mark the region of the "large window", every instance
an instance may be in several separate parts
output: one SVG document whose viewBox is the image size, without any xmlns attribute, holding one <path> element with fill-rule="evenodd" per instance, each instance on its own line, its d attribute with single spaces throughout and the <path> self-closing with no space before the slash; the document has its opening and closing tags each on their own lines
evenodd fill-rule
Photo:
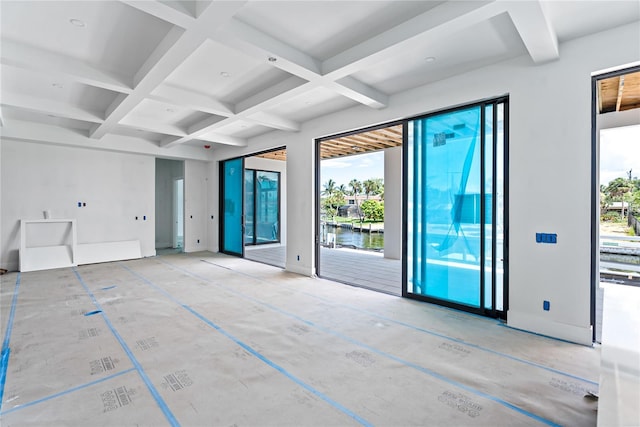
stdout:
<svg viewBox="0 0 640 427">
<path fill-rule="evenodd" d="M 280 172 L 275 172 L 245 169 L 245 226 L 244 241 L 245 245 L 251 245 L 280 242 Z"/>
<path fill-rule="evenodd" d="M 408 122 L 405 152 L 406 176 L 406 242 L 405 295 L 488 314 L 503 311 L 504 270 L 505 190 L 505 127 L 506 99 L 500 99 L 433 114 Z"/>
</svg>

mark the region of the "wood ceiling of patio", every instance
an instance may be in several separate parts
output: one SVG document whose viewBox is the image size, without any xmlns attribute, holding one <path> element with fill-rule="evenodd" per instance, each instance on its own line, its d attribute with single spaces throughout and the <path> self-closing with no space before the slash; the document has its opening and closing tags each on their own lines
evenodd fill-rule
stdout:
<svg viewBox="0 0 640 427">
<path fill-rule="evenodd" d="M 341 137 L 321 142 L 320 146 L 321 156 L 322 160 L 354 155 L 377 151 L 402 145 L 402 125 L 396 125 L 391 127 L 374 130 Z M 259 157 L 277 160 L 286 160 L 286 149 L 255 155 Z"/>
<path fill-rule="evenodd" d="M 640 108 L 640 72 L 632 73 L 601 80 L 598 83 L 598 101 L 599 113 L 604 113 L 629 110 L 631 109 Z"/>
</svg>

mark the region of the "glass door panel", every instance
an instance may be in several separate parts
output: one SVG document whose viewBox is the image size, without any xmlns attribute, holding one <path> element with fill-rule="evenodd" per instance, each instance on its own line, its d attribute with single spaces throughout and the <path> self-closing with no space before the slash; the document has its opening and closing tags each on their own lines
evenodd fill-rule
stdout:
<svg viewBox="0 0 640 427">
<path fill-rule="evenodd" d="M 223 213 L 221 226 L 222 230 L 222 247 L 221 251 L 230 254 L 243 256 L 243 180 L 243 158 L 224 161 L 222 167 L 222 209 Z"/>
<path fill-rule="evenodd" d="M 481 111 L 480 106 L 432 116 L 409 123 L 408 153 L 408 194 L 407 293 L 477 307 L 480 303 L 480 261 L 481 251 L 480 228 L 481 210 L 480 185 Z"/>
<path fill-rule="evenodd" d="M 256 171 L 256 244 L 278 242 L 279 240 L 279 172 Z"/>
<path fill-rule="evenodd" d="M 250 244 L 254 244 L 255 240 L 254 224 L 255 222 L 255 202 L 254 179 L 254 171 L 249 169 L 245 171 L 245 195 L 244 199 L 245 205 L 245 226 L 244 241 L 245 245 Z"/>
<path fill-rule="evenodd" d="M 280 226 L 279 222 L 280 216 L 280 173 L 247 169 L 245 172 L 245 224 L 246 226 L 244 240 L 245 245 L 254 245 L 268 243 L 275 243 L 280 242 Z"/>
<path fill-rule="evenodd" d="M 408 122 L 405 148 L 406 246 L 405 295 L 492 316 L 505 311 L 504 300 L 506 281 L 505 269 L 506 191 L 506 166 L 504 157 L 507 149 L 505 130 L 507 99 L 482 102 L 482 103 L 432 115 Z"/>
</svg>

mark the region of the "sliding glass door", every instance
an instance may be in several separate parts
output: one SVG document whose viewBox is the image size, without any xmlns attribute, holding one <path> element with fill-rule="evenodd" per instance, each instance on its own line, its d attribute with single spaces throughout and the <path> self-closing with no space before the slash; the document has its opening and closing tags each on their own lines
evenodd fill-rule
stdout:
<svg viewBox="0 0 640 427">
<path fill-rule="evenodd" d="M 240 158 L 222 162 L 220 173 L 222 198 L 221 196 L 220 230 L 221 242 L 220 247 L 221 252 L 233 255 L 244 256 L 243 234 L 244 224 L 243 199 L 243 179 L 244 159 Z"/>
<path fill-rule="evenodd" d="M 245 211 L 246 215 L 244 239 L 245 245 L 253 245 L 269 243 L 276 243 L 280 241 L 280 172 L 275 172 L 247 169 L 245 172 Z"/>
<path fill-rule="evenodd" d="M 504 205 L 504 118 L 506 99 L 502 99 L 473 105 L 430 115 L 408 122 L 405 148 L 406 252 L 404 295 L 485 314 L 494 314 L 503 310 Z"/>
</svg>

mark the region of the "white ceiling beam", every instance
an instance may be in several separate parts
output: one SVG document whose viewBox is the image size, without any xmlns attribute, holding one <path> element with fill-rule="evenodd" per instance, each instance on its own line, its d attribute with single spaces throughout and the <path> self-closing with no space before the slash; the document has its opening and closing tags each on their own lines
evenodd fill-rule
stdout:
<svg viewBox="0 0 640 427">
<path fill-rule="evenodd" d="M 218 143 L 219 144 L 235 146 L 244 147 L 248 146 L 248 141 L 245 139 L 226 135 L 211 133 L 199 136 L 197 139 L 208 142 Z"/>
<path fill-rule="evenodd" d="M 216 39 L 248 55 L 266 63 L 271 56 L 275 60 L 271 65 L 304 79 L 311 80 L 318 77 L 321 71 L 321 62 L 302 51 L 294 48 L 251 26 L 236 19 L 232 19 L 224 28 L 225 32 L 211 35 Z"/>
<path fill-rule="evenodd" d="M 207 39 L 207 35 L 214 29 L 219 27 L 229 20 L 246 2 L 237 1 L 235 2 L 216 2 L 207 7 L 189 28 L 183 30 L 177 27 L 173 27 L 139 70 L 135 77 L 136 85 L 132 93 L 107 115 L 104 122 L 91 132 L 90 137 L 99 139 L 109 132 L 144 99 L 149 97 L 153 91 Z"/>
<path fill-rule="evenodd" d="M 184 28 L 186 28 L 192 25 L 196 19 L 187 12 L 183 10 L 182 11 L 166 3 L 154 0 L 133 1 L 127 0 L 121 0 L 123 3 L 162 20 L 177 26 Z"/>
<path fill-rule="evenodd" d="M 91 139 L 79 129 L 70 129 L 59 126 L 5 118 L 2 134 L 3 138 L 16 140 L 75 147 L 96 149 L 115 152 L 134 153 L 157 156 L 167 155 L 166 150 L 160 147 L 158 143 L 139 137 L 111 134 L 100 140 Z M 193 147 L 185 145 L 176 148 L 175 155 L 181 158 L 199 160 L 210 160 L 210 154 L 200 147 Z"/>
<path fill-rule="evenodd" d="M 328 86 L 333 88 L 336 92 L 363 104 L 373 108 L 380 109 L 386 107 L 388 104 L 389 99 L 387 95 L 382 93 L 352 77 L 348 76 L 339 80 L 328 85 Z"/>
<path fill-rule="evenodd" d="M 293 132 L 296 132 L 300 130 L 300 123 L 276 115 L 263 112 L 257 112 L 243 118 L 244 121 L 250 122 L 275 129 Z"/>
<path fill-rule="evenodd" d="M 503 13 L 507 11 L 507 3 L 491 1 L 448 1 L 346 50 L 323 62 L 322 69 L 325 76 L 337 80 L 365 69 L 391 57 L 399 55 L 415 47 L 419 47 L 423 40 L 430 39 L 444 38 L 471 26 Z"/>
<path fill-rule="evenodd" d="M 274 85 L 236 105 L 236 114 L 233 116 L 214 123 L 200 130 L 195 134 L 190 136 L 195 138 L 217 129 L 227 126 L 236 122 L 245 120 L 251 122 L 256 120 L 251 120 L 251 116 L 257 113 L 261 113 L 265 108 L 278 105 L 283 102 L 305 93 L 312 88 L 317 87 L 316 83 L 305 83 L 301 84 L 302 80 L 296 77 L 291 77 L 278 84 Z M 271 116 L 275 120 L 274 122 L 266 120 L 270 115 L 263 116 L 260 124 L 269 127 L 276 129 L 282 129 L 286 122 L 275 118 L 275 116 Z M 177 143 L 186 142 L 189 138 L 185 138 Z M 289 123 L 290 127 L 294 123 Z"/>
<path fill-rule="evenodd" d="M 310 89 L 318 85 L 309 83 L 297 77 L 292 76 L 277 84 L 271 86 L 266 89 L 247 98 L 236 104 L 235 109 L 236 115 L 249 110 L 251 112 L 259 111 L 265 107 L 277 105 L 295 96 L 305 93 Z"/>
<path fill-rule="evenodd" d="M 0 100 L 1 105 L 9 106 L 44 114 L 53 115 L 58 117 L 83 121 L 88 122 L 99 123 L 103 122 L 103 113 L 97 111 L 93 111 L 57 101 L 4 91 Z"/>
<path fill-rule="evenodd" d="M 206 95 L 196 92 L 167 84 L 162 84 L 155 89 L 149 98 L 158 101 L 189 108 L 194 110 L 216 115 L 228 117 L 234 114 L 232 106 L 214 99 Z"/>
<path fill-rule="evenodd" d="M 160 145 L 165 148 L 171 148 L 180 145 L 187 141 L 196 139 L 212 143 L 235 146 L 244 147 L 248 145 L 248 140 L 226 135 L 211 133 L 198 132 L 202 134 L 195 137 L 191 136 L 184 138 L 165 138 Z"/>
<path fill-rule="evenodd" d="M 217 34 L 212 34 L 212 37 L 260 61 L 267 61 L 269 57 L 274 59 L 270 64 L 293 75 L 310 82 L 318 83 L 356 101 L 375 108 L 383 108 L 388 101 L 388 97 L 371 87 L 350 76 L 346 86 L 342 87 L 342 83 L 338 82 L 334 78 L 328 79 L 322 76 L 320 61 L 305 53 L 294 48 L 251 26 L 236 19 L 232 19 L 229 24 L 224 27 L 224 31 Z"/>
<path fill-rule="evenodd" d="M 546 8 L 542 1 L 521 1 L 509 2 L 508 12 L 530 56 L 535 63 L 542 63 L 557 59 L 559 58 L 559 54 L 558 39 L 546 13 Z"/>
<path fill-rule="evenodd" d="M 161 123 L 138 117 L 127 119 L 120 122 L 118 126 L 123 126 L 131 128 L 160 134 L 179 137 L 183 137 L 187 135 L 184 129 L 172 124 Z"/>
<path fill-rule="evenodd" d="M 53 81 L 56 75 L 61 75 L 84 84 L 117 92 L 128 93 L 132 92 L 132 83 L 128 78 L 101 70 L 89 64 L 67 56 L 61 55 L 8 40 L 3 39 L 0 52 L 2 65 L 9 66 L 33 71 L 50 76 Z"/>
<path fill-rule="evenodd" d="M 200 132 L 204 129 L 207 129 L 220 122 L 225 119 L 223 117 L 216 116 L 212 117 L 208 117 L 190 126 L 187 130 L 187 134 L 192 135 Z"/>
</svg>

